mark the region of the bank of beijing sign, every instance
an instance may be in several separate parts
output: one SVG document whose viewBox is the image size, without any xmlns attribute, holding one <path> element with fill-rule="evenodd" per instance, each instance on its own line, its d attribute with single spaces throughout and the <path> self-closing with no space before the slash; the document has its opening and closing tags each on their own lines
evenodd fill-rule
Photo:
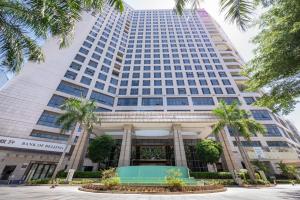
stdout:
<svg viewBox="0 0 300 200">
<path fill-rule="evenodd" d="M 63 152 L 64 149 L 66 145 L 64 144 L 54 143 L 41 141 L 25 139 L 0 136 L 0 146 L 3 147 L 18 148 L 35 150 L 44 151 L 59 152 Z M 69 149 L 68 147 L 68 149 L 67 152 Z"/>
</svg>

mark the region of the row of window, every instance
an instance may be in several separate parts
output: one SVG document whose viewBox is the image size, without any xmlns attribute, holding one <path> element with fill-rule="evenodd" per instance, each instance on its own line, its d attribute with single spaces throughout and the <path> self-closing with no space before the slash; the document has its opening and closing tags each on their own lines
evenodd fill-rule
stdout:
<svg viewBox="0 0 300 200">
<path fill-rule="evenodd" d="M 289 147 L 288 143 L 284 141 L 266 141 L 267 145 L 270 147 Z M 241 140 L 242 146 L 247 147 L 262 147 L 261 142 L 259 141 L 242 141 Z M 233 143 L 236 147 L 237 145 L 236 141 L 233 141 Z"/>
</svg>

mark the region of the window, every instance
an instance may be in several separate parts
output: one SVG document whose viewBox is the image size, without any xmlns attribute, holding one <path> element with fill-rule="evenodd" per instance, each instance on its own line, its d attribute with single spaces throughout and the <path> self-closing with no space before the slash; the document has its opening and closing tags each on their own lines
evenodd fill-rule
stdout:
<svg viewBox="0 0 300 200">
<path fill-rule="evenodd" d="M 261 145 L 260 141 L 241 141 L 242 146 L 247 147 L 261 147 Z M 237 145 L 236 141 L 233 141 L 234 146 L 238 146 Z"/>
<path fill-rule="evenodd" d="M 138 99 L 136 98 L 119 98 L 118 101 L 117 105 L 120 106 L 137 106 Z"/>
<path fill-rule="evenodd" d="M 128 81 L 126 80 L 122 80 L 120 84 L 120 86 L 128 86 Z"/>
<path fill-rule="evenodd" d="M 166 88 L 166 94 L 171 95 L 175 94 L 174 93 L 174 89 L 172 88 Z"/>
<path fill-rule="evenodd" d="M 183 97 L 173 98 L 169 97 L 171 98 L 167 98 L 167 105 L 171 106 L 172 105 L 188 105 L 188 98 Z"/>
<path fill-rule="evenodd" d="M 60 106 L 64 103 L 67 98 L 61 96 L 55 95 L 53 95 L 48 103 L 48 106 L 56 108 L 60 108 Z"/>
<path fill-rule="evenodd" d="M 216 95 L 217 94 L 223 94 L 223 92 L 221 88 L 213 88 Z"/>
<path fill-rule="evenodd" d="M 230 105 L 234 103 L 234 102 L 238 102 L 236 103 L 240 104 L 240 102 L 238 98 L 236 97 L 218 97 L 217 100 L 218 98 L 218 102 L 224 101 L 227 105 Z"/>
<path fill-rule="evenodd" d="M 57 89 L 57 91 L 59 91 L 72 95 L 79 97 L 86 97 L 88 90 L 89 89 L 80 86 L 63 81 L 59 84 L 59 85 Z"/>
<path fill-rule="evenodd" d="M 194 105 L 214 105 L 214 103 L 213 98 L 209 97 L 192 97 L 193 106 Z"/>
<path fill-rule="evenodd" d="M 280 131 L 276 125 L 272 124 L 269 124 L 265 125 L 267 132 L 268 133 L 264 136 L 276 137 L 280 137 L 282 136 L 280 132 Z"/>
<path fill-rule="evenodd" d="M 266 142 L 269 147 L 289 147 L 288 143 L 284 141 L 268 141 Z"/>
<path fill-rule="evenodd" d="M 32 137 L 43 138 L 52 140 L 63 141 L 67 141 L 69 137 L 68 135 L 60 134 L 56 133 L 44 132 L 46 131 L 33 130 L 31 134 L 29 135 Z"/>
<path fill-rule="evenodd" d="M 85 57 L 81 55 L 77 54 L 74 59 L 82 63 L 85 61 Z"/>
<path fill-rule="evenodd" d="M 127 89 L 125 88 L 121 88 L 123 89 L 119 89 L 119 95 L 126 95 Z"/>
<path fill-rule="evenodd" d="M 259 120 L 271 120 L 271 117 L 268 111 L 266 110 L 251 110 L 252 116 L 253 114 L 254 119 Z"/>
<path fill-rule="evenodd" d="M 230 81 L 227 79 L 223 79 L 222 81 L 223 85 L 231 85 Z"/>
<path fill-rule="evenodd" d="M 84 73 L 88 75 L 93 76 L 95 72 L 95 71 L 89 68 L 86 68 Z"/>
<path fill-rule="evenodd" d="M 244 99 L 247 105 L 250 105 L 255 102 L 255 101 L 254 97 L 244 97 Z"/>
<path fill-rule="evenodd" d="M 130 95 L 138 95 L 138 88 L 132 88 L 130 91 Z"/>
<path fill-rule="evenodd" d="M 98 102 L 106 105 L 113 106 L 114 100 L 114 98 L 110 96 L 94 91 L 92 91 L 92 93 L 90 97 L 91 100 L 94 100 Z"/>
<path fill-rule="evenodd" d="M 107 77 L 108 76 L 102 73 L 99 73 L 98 78 L 101 80 L 106 81 Z"/>
<path fill-rule="evenodd" d="M 62 126 L 60 126 L 56 123 L 58 118 L 60 115 L 60 114 L 52 112 L 46 111 L 44 111 L 40 117 L 37 123 L 39 125 L 47 126 L 50 127 L 59 128 Z"/>
<path fill-rule="evenodd" d="M 142 90 L 142 94 L 145 95 L 150 95 L 150 89 L 148 88 L 143 88 Z"/>
<path fill-rule="evenodd" d="M 226 88 L 227 94 L 235 94 L 235 92 L 233 88 Z"/>
<path fill-rule="evenodd" d="M 204 79 L 200 79 L 199 81 L 200 85 L 207 85 L 207 81 Z"/>
<path fill-rule="evenodd" d="M 162 93 L 162 89 L 160 88 L 154 88 L 154 94 L 157 95 L 161 95 Z"/>
<path fill-rule="evenodd" d="M 162 84 L 161 80 L 154 80 L 154 86 L 161 86 Z"/>
<path fill-rule="evenodd" d="M 108 92 L 112 94 L 116 94 L 116 88 L 111 86 L 110 87 L 109 85 Z"/>
<path fill-rule="evenodd" d="M 204 94 L 211 94 L 210 89 L 208 88 L 202 88 L 203 95 Z"/>
<path fill-rule="evenodd" d="M 176 81 L 178 86 L 180 86 L 184 85 L 184 80 L 178 80 Z"/>
<path fill-rule="evenodd" d="M 212 85 L 219 85 L 219 83 L 217 79 L 212 79 L 210 80 Z"/>
<path fill-rule="evenodd" d="M 72 80 L 75 80 L 77 75 L 77 73 L 67 70 L 67 71 L 64 76 L 64 77 L 68 78 Z"/>
<path fill-rule="evenodd" d="M 178 88 L 178 94 L 181 95 L 186 94 L 186 89 L 184 88 Z"/>
<path fill-rule="evenodd" d="M 131 85 L 134 86 L 139 86 L 139 80 L 132 80 L 132 81 Z"/>
<path fill-rule="evenodd" d="M 88 64 L 88 65 L 92 67 L 97 68 L 98 63 L 92 60 L 90 60 Z"/>
<path fill-rule="evenodd" d="M 142 105 L 145 106 L 162 106 L 163 104 L 163 99 L 161 98 L 143 98 L 142 101 Z"/>
<path fill-rule="evenodd" d="M 194 80 L 188 80 L 188 84 L 191 86 L 192 86 L 196 85 L 196 81 Z"/>
<path fill-rule="evenodd" d="M 83 76 L 82 77 L 80 82 L 87 85 L 91 85 L 90 84 L 92 80 L 93 79 Z"/>
<path fill-rule="evenodd" d="M 89 50 L 86 49 L 82 47 L 79 49 L 79 53 L 80 52 L 86 55 L 88 54 Z"/>
<path fill-rule="evenodd" d="M 190 88 L 190 93 L 193 94 L 198 94 L 198 89 L 196 88 Z"/>
<path fill-rule="evenodd" d="M 71 68 L 78 71 L 81 69 L 81 65 L 75 62 L 72 62 L 70 66 L 70 68 Z"/>
</svg>

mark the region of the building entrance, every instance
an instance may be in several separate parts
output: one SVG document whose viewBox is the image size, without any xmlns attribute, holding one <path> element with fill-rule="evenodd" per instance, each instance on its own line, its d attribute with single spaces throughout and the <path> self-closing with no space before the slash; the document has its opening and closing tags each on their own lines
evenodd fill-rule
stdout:
<svg viewBox="0 0 300 200">
<path fill-rule="evenodd" d="M 35 163 L 31 163 L 31 166 L 30 164 L 29 169 L 26 177 L 26 181 L 30 180 L 39 179 L 50 178 L 54 171 L 56 166 L 55 164 L 36 163 Z"/>
<path fill-rule="evenodd" d="M 9 166 L 5 166 L 3 170 L 1 175 L 0 180 L 8 180 L 11 175 L 15 169 L 16 167 L 16 165 L 7 165 Z"/>
<path fill-rule="evenodd" d="M 175 165 L 174 158 L 173 140 L 171 139 L 132 139 L 131 165 L 165 165 L 170 166 Z"/>
</svg>

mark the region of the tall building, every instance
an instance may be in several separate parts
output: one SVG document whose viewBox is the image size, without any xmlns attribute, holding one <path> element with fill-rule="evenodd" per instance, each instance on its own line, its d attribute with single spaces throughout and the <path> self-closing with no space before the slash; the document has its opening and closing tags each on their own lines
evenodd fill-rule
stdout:
<svg viewBox="0 0 300 200">
<path fill-rule="evenodd" d="M 264 136 L 258 134 L 251 138 L 252 142 L 241 140 L 251 159 L 257 159 L 266 163 L 274 173 L 279 173 L 276 164 L 280 161 L 299 164 L 300 142 L 298 133 L 288 122 L 264 108 L 259 108 L 251 105 L 262 94 L 246 92 L 245 78 L 240 73 L 243 61 L 221 28 L 208 14 L 205 10 L 185 11 L 183 16 L 176 15 L 173 10 L 135 10 L 126 5 L 123 14 L 118 13 L 112 8 L 106 6 L 101 15 L 93 13 L 84 13 L 75 30 L 74 40 L 69 48 L 59 50 L 56 39 L 47 40 L 42 50 L 47 54 L 45 62 L 41 64 L 27 63 L 19 75 L 9 82 L 0 93 L 0 167 L 1 179 L 8 179 L 9 176 L 16 180 L 25 180 L 49 177 L 53 172 L 70 133 L 62 134 L 56 120 L 61 112 L 60 107 L 66 98 L 81 97 L 96 101 L 102 124 L 95 127 L 91 139 L 97 135 L 105 134 L 112 135 L 116 140 L 118 145 L 111 153 L 110 160 L 104 165 L 115 166 L 140 165 L 168 165 L 187 166 L 193 171 L 233 170 L 243 168 L 243 164 L 231 132 L 228 128 L 215 139 L 222 141 L 226 150 L 221 160 L 213 166 L 201 163 L 195 151 L 195 143 L 204 138 L 215 138 L 211 133 L 211 126 L 218 121 L 211 112 L 221 99 L 229 104 L 236 100 L 240 103 L 240 107 L 249 111 L 253 118 L 266 126 L 268 133 Z M 98 165 L 85 158 L 79 169 L 86 170 L 96 170 Z M 62 167 L 66 169 L 70 155 L 74 148 L 72 147 Z M 76 142 L 82 130 L 76 126 Z"/>
</svg>

